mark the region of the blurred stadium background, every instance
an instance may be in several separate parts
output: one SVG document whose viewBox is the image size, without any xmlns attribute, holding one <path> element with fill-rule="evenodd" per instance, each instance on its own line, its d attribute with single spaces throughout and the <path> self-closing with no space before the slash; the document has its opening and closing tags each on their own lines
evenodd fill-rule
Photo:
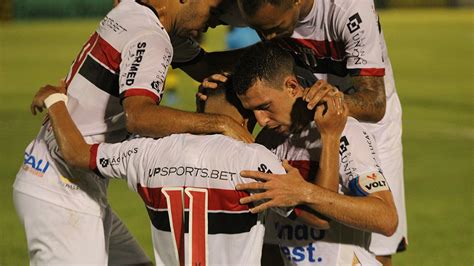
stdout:
<svg viewBox="0 0 474 266">
<path fill-rule="evenodd" d="M 469 175 L 473 172 L 474 148 L 473 102 L 474 98 L 474 17 L 473 0 L 376 0 L 395 75 L 398 92 L 404 109 L 404 135 L 405 181 L 409 228 L 409 249 L 395 257 L 395 265 L 473 265 L 473 183 Z M 25 236 L 13 207 L 11 187 L 17 171 L 23 160 L 23 149 L 36 134 L 41 123 L 41 116 L 33 117 L 29 112 L 29 103 L 36 90 L 46 83 L 56 84 L 66 74 L 70 64 L 103 15 L 111 8 L 111 0 L 0 0 L 0 231 L 0 265 L 26 265 L 28 261 Z M 153 256 L 149 224 L 143 205 L 137 196 L 128 190 L 125 182 L 111 181 L 109 196 L 111 204 L 152 258 Z M 198 85 L 178 71 L 176 75 L 176 98 L 172 106 L 187 110 L 194 110 L 194 95 Z M 220 27 L 205 34 L 203 44 L 208 51 L 225 49 L 224 38 L 229 29 Z M 172 101 L 166 96 L 163 104 L 168 105 Z"/>
</svg>

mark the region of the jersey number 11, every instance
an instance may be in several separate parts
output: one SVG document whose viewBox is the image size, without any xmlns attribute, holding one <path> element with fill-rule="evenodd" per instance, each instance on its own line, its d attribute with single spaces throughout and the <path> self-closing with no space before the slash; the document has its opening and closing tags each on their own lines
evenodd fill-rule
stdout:
<svg viewBox="0 0 474 266">
<path fill-rule="evenodd" d="M 208 192 L 206 189 L 196 188 L 168 187 L 161 190 L 166 199 L 168 208 L 169 221 L 172 234 L 175 239 L 174 243 L 176 252 L 176 258 L 180 265 L 184 265 L 184 234 L 185 230 L 184 225 L 184 213 L 185 197 L 189 198 L 189 226 L 188 230 L 189 234 L 188 248 L 189 258 L 191 261 L 190 265 L 198 265 L 203 266 L 207 265 L 207 240 L 208 226 L 207 222 L 208 200 Z"/>
</svg>

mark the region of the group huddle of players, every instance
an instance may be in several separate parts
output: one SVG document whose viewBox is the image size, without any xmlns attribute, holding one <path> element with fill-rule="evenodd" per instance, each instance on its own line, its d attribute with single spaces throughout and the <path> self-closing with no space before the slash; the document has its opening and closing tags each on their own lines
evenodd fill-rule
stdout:
<svg viewBox="0 0 474 266">
<path fill-rule="evenodd" d="M 33 113 L 47 109 L 48 114 L 37 136 L 26 148 L 24 163 L 18 172 L 14 186 L 14 203 L 26 232 L 30 262 L 35 265 L 107 264 L 114 265 L 151 265 L 151 261 L 108 204 L 107 185 L 111 178 L 124 179 L 131 190 L 138 193 L 150 218 L 155 260 L 157 265 L 275 265 L 283 263 L 289 265 L 390 265 L 392 255 L 407 248 L 407 231 L 405 213 L 401 132 L 401 109 L 382 31 L 372 0 L 152 0 L 146 1 L 122 0 L 106 15 L 75 59 L 63 84 L 59 86 L 46 85 L 35 95 L 31 107 Z M 219 24 L 248 25 L 257 30 L 263 42 L 238 50 L 207 53 L 191 37 Z M 169 65 L 181 69 L 201 83 L 198 112 L 187 112 L 160 105 Z M 251 134 L 256 122 L 263 128 L 255 139 Z"/>
</svg>

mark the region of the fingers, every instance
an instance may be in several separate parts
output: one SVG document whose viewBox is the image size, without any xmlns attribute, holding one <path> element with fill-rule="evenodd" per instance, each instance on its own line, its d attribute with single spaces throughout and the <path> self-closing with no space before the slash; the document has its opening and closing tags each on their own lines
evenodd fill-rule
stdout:
<svg viewBox="0 0 474 266">
<path fill-rule="evenodd" d="M 248 178 L 252 178 L 256 180 L 267 181 L 271 180 L 273 176 L 273 174 L 269 174 L 260 172 L 259 171 L 243 170 L 245 171 L 241 171 L 240 174 L 243 177 Z"/>
<path fill-rule="evenodd" d="M 269 198 L 269 197 L 266 192 L 262 192 L 260 193 L 256 193 L 246 197 L 244 197 L 239 200 L 240 204 L 248 204 L 253 202 L 258 201 L 264 200 Z"/>
<path fill-rule="evenodd" d="M 219 87 L 219 83 L 223 83 L 227 82 L 228 78 L 227 76 L 230 75 L 227 73 L 224 73 L 220 74 L 214 74 L 209 77 L 205 78 L 201 84 L 203 88 L 210 89 L 215 89 Z"/>
<path fill-rule="evenodd" d="M 36 110 L 33 102 L 30 106 L 30 110 L 33 115 L 36 115 Z"/>
<path fill-rule="evenodd" d="M 287 173 L 296 169 L 296 168 L 292 166 L 289 164 L 288 160 L 283 160 L 282 165 L 285 170 Z"/>
<path fill-rule="evenodd" d="M 207 96 L 207 95 L 201 92 L 197 92 L 199 93 L 196 93 L 196 98 L 197 98 L 201 101 L 206 101 L 208 97 Z"/>
<path fill-rule="evenodd" d="M 201 85 L 204 89 L 215 89 L 219 86 L 218 85 L 216 82 L 212 81 L 207 78 L 205 79 L 204 80 Z"/>
<path fill-rule="evenodd" d="M 270 208 L 274 207 L 275 204 L 271 201 L 269 201 L 264 203 L 263 203 L 255 207 L 250 209 L 250 212 L 255 214 L 266 210 Z"/>
<path fill-rule="evenodd" d="M 235 187 L 235 189 L 240 191 L 247 190 L 261 190 L 265 189 L 265 183 L 259 182 L 250 182 L 252 183 L 247 183 L 237 184 Z"/>
<path fill-rule="evenodd" d="M 312 111 L 316 105 L 329 93 L 333 91 L 334 91 L 334 87 L 329 84 L 325 81 L 321 80 L 317 81 L 312 87 L 306 90 L 306 94 L 302 97 L 304 101 L 308 102 L 307 108 Z"/>
</svg>

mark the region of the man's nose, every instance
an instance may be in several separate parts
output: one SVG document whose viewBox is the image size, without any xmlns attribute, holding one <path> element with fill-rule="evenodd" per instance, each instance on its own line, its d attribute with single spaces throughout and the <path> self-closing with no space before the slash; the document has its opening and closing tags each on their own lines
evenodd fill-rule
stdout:
<svg viewBox="0 0 474 266">
<path fill-rule="evenodd" d="M 267 124 L 268 120 L 268 116 L 266 116 L 264 112 L 260 110 L 255 110 L 254 113 L 256 119 L 258 123 L 261 127 L 265 127 Z"/>
</svg>

